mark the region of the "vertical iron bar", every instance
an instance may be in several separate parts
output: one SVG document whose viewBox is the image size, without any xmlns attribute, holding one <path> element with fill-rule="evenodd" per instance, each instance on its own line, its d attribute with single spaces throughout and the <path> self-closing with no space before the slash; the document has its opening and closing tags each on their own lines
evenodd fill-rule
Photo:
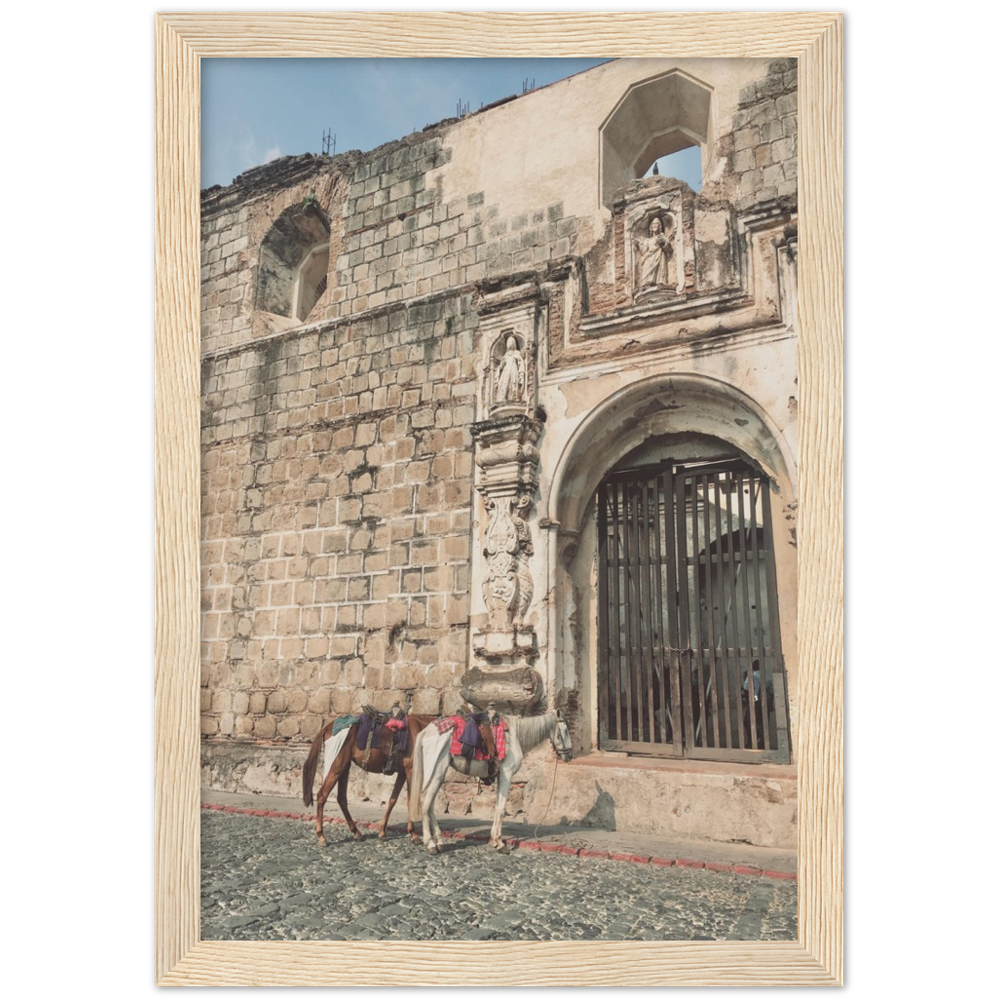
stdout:
<svg viewBox="0 0 1000 1000">
<path fill-rule="evenodd" d="M 667 655 L 666 659 L 670 694 L 671 741 L 676 751 L 681 752 L 683 735 L 677 654 L 677 608 L 676 603 L 677 583 L 674 530 L 673 524 L 674 512 L 673 467 L 663 473 L 660 480 L 664 499 L 665 554 L 666 562 L 666 614 L 667 634 L 666 639 Z"/>
<path fill-rule="evenodd" d="M 755 485 L 753 474 L 751 473 L 750 511 L 751 517 L 751 541 L 753 558 L 756 605 L 756 618 L 759 640 L 761 671 L 761 681 L 764 697 L 766 723 L 764 727 L 765 749 L 773 749 L 774 741 L 771 736 L 771 725 L 773 721 L 766 701 L 769 679 L 773 675 L 769 662 L 769 645 L 764 627 L 762 607 L 766 594 L 766 587 L 761 583 L 762 565 L 761 561 L 764 556 L 759 547 L 756 509 L 760 492 L 766 488 L 766 480 L 758 478 Z M 765 545 L 767 533 L 765 531 Z"/>
<path fill-rule="evenodd" d="M 629 533 L 630 561 L 630 620 L 631 636 L 630 649 L 632 653 L 630 676 L 631 706 L 630 719 L 630 729 L 633 733 L 632 738 L 642 742 L 644 728 L 642 694 L 642 615 L 640 530 L 639 483 L 633 480 L 629 485 L 630 517 L 631 525 Z"/>
<path fill-rule="evenodd" d="M 657 625 L 658 642 L 655 659 L 659 695 L 662 717 L 660 742 L 667 743 L 667 723 L 669 719 L 672 740 L 675 735 L 675 727 L 672 715 L 673 708 L 667 696 L 667 685 L 669 681 L 670 662 L 667 650 L 670 612 L 668 608 L 667 631 L 664 627 L 664 599 L 663 572 L 664 556 L 661 532 L 661 510 L 666 510 L 666 495 L 663 485 L 665 475 L 661 474 L 652 480 L 654 503 L 653 519 L 654 523 L 655 587 L 653 599 L 656 607 L 656 613 L 652 621 Z M 667 593 L 669 593 L 669 576 L 668 578 Z"/>
<path fill-rule="evenodd" d="M 719 719 L 721 706 L 720 702 L 721 694 L 718 679 L 719 670 L 718 649 L 715 634 L 714 586 L 712 580 L 711 541 L 711 519 L 708 484 L 709 480 L 708 474 L 701 477 L 702 482 L 704 505 L 705 533 L 704 542 L 706 581 L 706 615 L 708 623 L 709 655 L 710 674 L 709 683 L 711 687 L 712 707 L 711 715 L 713 724 L 714 747 L 723 747 L 723 732 Z"/>
<path fill-rule="evenodd" d="M 769 483 L 765 480 L 762 487 L 763 505 L 763 518 L 765 522 L 765 547 L 769 555 L 766 562 L 770 638 L 770 644 L 774 661 L 774 674 L 781 673 L 781 684 L 774 683 L 774 688 L 777 740 L 777 750 L 786 754 L 790 753 L 784 678 L 784 664 L 781 646 L 776 574 L 775 547 L 771 509 Z"/>
<path fill-rule="evenodd" d="M 632 530 L 630 525 L 631 505 L 630 483 L 622 482 L 623 536 L 624 540 L 623 555 L 623 583 L 624 595 L 623 618 L 625 625 L 625 656 L 626 660 L 625 685 L 626 718 L 625 739 L 629 740 L 633 739 L 632 726 L 632 711 L 633 707 L 632 680 L 634 668 L 634 587 L 631 570 L 632 552 Z"/>
<path fill-rule="evenodd" d="M 608 523 L 607 508 L 609 501 L 607 483 L 601 483 L 598 490 L 598 537 L 599 544 L 598 563 L 598 712 L 599 746 L 602 741 L 600 737 L 605 735 L 610 737 L 610 731 L 608 727 L 609 709 L 611 645 L 609 595 L 609 579 Z"/>
<path fill-rule="evenodd" d="M 675 623 L 670 645 L 679 651 L 672 654 L 672 688 L 677 722 L 683 724 L 675 726 L 675 748 L 681 749 L 681 729 L 689 744 L 694 745 L 694 727 L 692 697 L 692 677 L 693 659 L 691 653 L 689 591 L 689 567 L 687 553 L 687 529 L 686 480 L 671 468 L 671 508 L 667 520 L 671 524 L 669 558 L 671 562 L 671 624 Z"/>
<path fill-rule="evenodd" d="M 654 624 L 655 620 L 654 614 L 655 608 L 652 575 L 652 543 L 650 525 L 650 510 L 649 499 L 651 483 L 647 476 L 641 483 L 642 531 L 643 537 L 641 550 L 645 565 L 642 584 L 644 592 L 645 630 L 645 639 L 644 660 L 646 665 L 644 695 L 647 701 L 648 739 L 651 743 L 656 742 L 655 711 L 656 669 Z"/>
<path fill-rule="evenodd" d="M 753 630 L 749 595 L 747 537 L 747 531 L 743 496 L 744 484 L 744 470 L 740 469 L 736 474 L 740 547 L 740 557 L 745 631 L 749 669 L 748 699 L 750 710 L 750 728 L 751 748 L 757 749 L 758 739 L 756 716 L 757 716 L 754 689 L 753 667 L 754 657 Z M 761 703 L 765 709 L 762 719 L 766 713 L 766 692 L 763 686 L 763 674 L 759 682 L 761 686 L 759 696 L 765 700 Z"/>
<path fill-rule="evenodd" d="M 609 709 L 609 734 L 613 720 L 613 731 L 612 738 L 618 740 L 622 739 L 621 730 L 622 661 L 621 620 L 621 569 L 620 565 L 621 545 L 621 526 L 618 487 L 617 482 L 610 482 L 613 505 L 612 518 L 614 534 L 614 543 L 612 547 L 613 569 L 612 582 L 613 596 L 611 606 L 613 610 L 614 628 L 615 669 L 609 672 L 609 693 L 613 692 Z"/>
<path fill-rule="evenodd" d="M 727 629 L 732 638 L 732 645 L 735 657 L 735 666 L 737 731 L 740 748 L 750 749 L 748 733 L 744 731 L 742 706 L 743 656 L 741 637 L 739 606 L 739 582 L 740 568 L 736 561 L 733 522 L 732 488 L 734 481 L 733 470 L 721 474 L 726 486 L 727 560 L 728 564 L 727 578 L 730 590 L 727 621 Z"/>
<path fill-rule="evenodd" d="M 712 473 L 711 478 L 714 485 L 715 497 L 716 551 L 719 569 L 718 581 L 719 591 L 721 646 L 725 683 L 723 688 L 725 712 L 726 747 L 734 747 L 733 735 L 731 695 L 732 691 L 727 622 L 727 595 L 726 574 L 723 570 L 722 557 L 722 537 L 721 494 L 718 473 Z"/>
<path fill-rule="evenodd" d="M 705 640 L 703 628 L 702 601 L 706 592 L 701 586 L 700 574 L 699 518 L 698 513 L 699 494 L 697 477 L 693 476 L 687 481 L 691 483 L 692 501 L 692 562 L 694 573 L 694 597 L 697 602 L 697 642 L 692 644 L 696 650 L 698 697 L 700 715 L 692 745 L 715 745 L 708 742 L 709 720 L 707 712 L 706 681 L 706 667 L 704 654 Z"/>
</svg>

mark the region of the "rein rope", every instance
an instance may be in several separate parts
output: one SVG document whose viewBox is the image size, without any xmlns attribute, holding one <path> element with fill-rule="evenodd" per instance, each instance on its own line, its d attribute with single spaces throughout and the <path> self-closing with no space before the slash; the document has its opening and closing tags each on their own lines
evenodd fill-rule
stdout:
<svg viewBox="0 0 1000 1000">
<path fill-rule="evenodd" d="M 542 821 L 546 818 L 554 794 L 558 765 L 562 759 L 556 749 L 555 761 L 553 771 L 553 778 L 550 789 L 549 798 L 541 816 L 535 827 L 532 837 L 537 837 Z M 553 743 L 553 748 L 555 751 L 555 744 Z"/>
<path fill-rule="evenodd" d="M 555 764 L 553 770 L 553 779 L 550 790 L 549 798 L 541 817 L 536 825 L 532 836 L 537 837 L 539 828 L 546 817 L 553 797 L 556 780 L 556 774 L 560 760 L 557 753 Z"/>
</svg>

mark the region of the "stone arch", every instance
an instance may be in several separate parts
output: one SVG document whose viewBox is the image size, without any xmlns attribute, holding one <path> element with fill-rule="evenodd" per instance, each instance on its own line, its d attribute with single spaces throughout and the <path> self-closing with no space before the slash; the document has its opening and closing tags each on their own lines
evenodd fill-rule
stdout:
<svg viewBox="0 0 1000 1000">
<path fill-rule="evenodd" d="M 746 394 L 719 379 L 693 374 L 673 374 L 650 377 L 620 389 L 587 415 L 564 448 L 553 475 L 546 516 L 565 532 L 579 531 L 586 507 L 605 472 L 649 438 L 657 435 L 690 433 L 718 438 L 728 442 L 761 467 L 785 498 L 791 499 L 796 492 L 795 464 L 786 440 L 764 409 Z"/>
<path fill-rule="evenodd" d="M 554 685 L 558 701 L 571 707 L 571 721 L 576 745 L 596 746 L 597 700 L 596 572 L 597 536 L 593 499 L 600 482 L 621 460 L 646 444 L 657 445 L 661 439 L 713 439 L 739 451 L 773 483 L 772 520 L 776 540 L 780 618 L 791 700 L 796 698 L 796 557 L 793 520 L 787 522 L 785 511 L 794 510 L 797 487 L 794 456 L 783 434 L 760 404 L 732 385 L 715 378 L 693 374 L 664 374 L 636 381 L 612 394 L 579 424 L 556 462 L 543 514 L 551 525 L 548 586 L 553 596 L 549 608 L 546 670 Z"/>
</svg>

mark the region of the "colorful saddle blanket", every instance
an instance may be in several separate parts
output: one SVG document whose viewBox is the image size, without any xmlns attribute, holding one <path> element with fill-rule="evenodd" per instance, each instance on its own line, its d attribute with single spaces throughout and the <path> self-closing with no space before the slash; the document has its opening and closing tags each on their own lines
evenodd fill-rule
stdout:
<svg viewBox="0 0 1000 1000">
<path fill-rule="evenodd" d="M 464 756 L 474 760 L 485 760 L 489 758 L 488 751 L 483 745 L 478 728 L 476 716 L 453 715 L 436 719 L 434 723 L 439 733 L 453 732 L 449 752 L 453 755 Z M 499 715 L 496 722 L 491 725 L 496 749 L 496 760 L 504 759 L 506 752 L 506 734 L 508 727 L 505 721 Z M 472 748 L 471 757 L 468 751 Z"/>
<path fill-rule="evenodd" d="M 331 733 L 331 737 L 336 735 L 341 731 L 350 727 L 359 721 L 359 716 L 342 716 L 334 719 Z"/>
</svg>

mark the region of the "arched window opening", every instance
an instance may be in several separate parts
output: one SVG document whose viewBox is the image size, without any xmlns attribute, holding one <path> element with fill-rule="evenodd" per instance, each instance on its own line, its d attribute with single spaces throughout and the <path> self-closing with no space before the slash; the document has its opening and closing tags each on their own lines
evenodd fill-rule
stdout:
<svg viewBox="0 0 1000 1000">
<path fill-rule="evenodd" d="M 710 126 L 711 88 L 677 69 L 630 87 L 600 128 L 602 204 L 610 208 L 618 191 L 634 179 L 645 175 L 656 161 L 692 147 L 700 147 L 708 142 Z"/>
<path fill-rule="evenodd" d="M 329 248 L 330 224 L 326 214 L 313 198 L 285 210 L 274 222 L 262 242 L 257 279 L 255 306 L 257 310 L 293 320 L 305 321 L 322 294 L 321 286 L 329 269 Z"/>
</svg>

